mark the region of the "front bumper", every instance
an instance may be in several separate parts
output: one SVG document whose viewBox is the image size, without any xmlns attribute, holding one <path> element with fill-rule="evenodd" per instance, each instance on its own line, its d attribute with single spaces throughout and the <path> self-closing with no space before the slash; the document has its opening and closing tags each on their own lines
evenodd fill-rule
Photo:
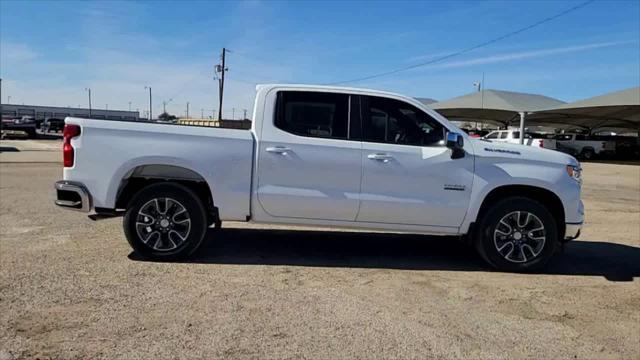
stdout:
<svg viewBox="0 0 640 360">
<path fill-rule="evenodd" d="M 68 181 L 62 181 L 55 182 L 56 196 L 55 205 L 68 209 L 85 212 L 89 212 L 92 207 L 92 199 L 90 194 L 84 185 L 78 182 Z"/>
</svg>

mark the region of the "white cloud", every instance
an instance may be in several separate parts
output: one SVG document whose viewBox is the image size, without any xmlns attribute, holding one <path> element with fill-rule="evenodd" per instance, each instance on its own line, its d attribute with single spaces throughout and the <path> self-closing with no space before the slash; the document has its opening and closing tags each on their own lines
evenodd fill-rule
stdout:
<svg viewBox="0 0 640 360">
<path fill-rule="evenodd" d="M 499 63 L 532 58 L 536 58 L 562 54 L 567 53 L 571 53 L 603 48 L 632 44 L 638 41 L 618 41 L 616 42 L 608 42 L 594 43 L 581 45 L 561 47 L 509 53 L 495 55 L 466 60 L 443 63 L 444 64 L 436 64 L 427 67 L 434 68 L 455 68 L 462 67 L 485 64 Z"/>
<path fill-rule="evenodd" d="M 127 17 L 107 16 L 97 3 L 97 9 L 89 9 L 84 13 L 86 20 L 79 24 L 78 37 L 59 46 L 65 49 L 65 57 L 49 56 L 45 53 L 39 55 L 26 46 L 2 42 L 3 93 L 12 97 L 12 102 L 18 103 L 63 106 L 87 105 L 88 100 L 84 87 L 92 88 L 92 103 L 94 108 L 127 109 L 130 101 L 133 110 L 139 109 L 142 115 L 148 108 L 148 92 L 143 88 L 150 85 L 153 89 L 153 112 L 156 116 L 163 110 L 162 102 L 171 99 L 166 108 L 172 114 L 183 115 L 189 102 L 191 115 L 200 115 L 202 108 L 206 115 L 218 108 L 218 83 L 213 78 L 213 67 L 218 57 L 217 51 L 222 47 L 211 43 L 206 34 L 195 34 L 187 38 L 163 35 L 156 36 L 124 26 Z M 240 3 L 237 15 L 232 14 L 228 19 L 239 29 L 237 38 L 227 39 L 225 44 L 251 55 L 247 59 L 230 54 L 228 79 L 225 83 L 224 116 L 231 116 L 232 108 L 237 108 L 236 116 L 244 109 L 251 111 L 255 94 L 255 85 L 251 81 L 270 82 L 283 82 L 292 78 L 293 67 L 281 62 L 261 60 L 261 56 L 268 45 L 265 40 L 272 38 L 266 33 L 268 27 L 254 25 L 253 19 L 249 20 L 244 12 L 247 8 L 256 7 L 256 12 L 263 6 L 259 3 Z M 189 54 L 185 47 L 194 42 L 208 44 L 205 50 Z M 304 64 L 303 56 L 281 55 L 289 63 Z M 145 11 L 144 5 L 126 3 L 127 12 Z M 259 61 L 250 61 L 254 55 Z"/>
<path fill-rule="evenodd" d="M 1 63 L 7 66 L 15 63 L 19 63 L 32 61 L 38 58 L 39 54 L 28 46 L 24 44 L 8 42 L 0 42 L 0 52 L 1 56 L 0 59 Z"/>
</svg>

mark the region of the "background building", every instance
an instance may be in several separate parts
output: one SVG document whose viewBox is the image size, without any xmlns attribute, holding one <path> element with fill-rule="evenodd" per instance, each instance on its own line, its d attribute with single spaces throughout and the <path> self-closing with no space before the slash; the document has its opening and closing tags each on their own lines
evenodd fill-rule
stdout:
<svg viewBox="0 0 640 360">
<path fill-rule="evenodd" d="M 139 120 L 139 112 L 135 111 L 112 110 L 96 109 L 81 108 L 65 107 L 42 106 L 32 105 L 1 104 L 3 118 L 9 116 L 14 117 L 31 116 L 37 121 L 41 121 L 50 118 L 64 119 L 66 117 L 77 117 L 101 119 L 120 120 Z"/>
</svg>

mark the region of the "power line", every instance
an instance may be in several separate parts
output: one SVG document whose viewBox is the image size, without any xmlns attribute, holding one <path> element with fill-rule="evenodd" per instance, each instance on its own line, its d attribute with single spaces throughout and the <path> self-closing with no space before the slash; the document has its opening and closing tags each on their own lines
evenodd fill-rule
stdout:
<svg viewBox="0 0 640 360">
<path fill-rule="evenodd" d="M 429 61 L 408 66 L 367 76 L 343 81 L 328 83 L 325 85 L 335 85 L 362 81 L 371 79 L 390 75 L 435 63 L 452 58 L 495 43 L 534 28 L 568 14 L 586 6 L 595 1 L 596 0 L 588 0 L 554 15 L 540 20 L 527 26 L 508 33 L 496 38 L 487 41 L 453 53 L 433 59 Z"/>
</svg>

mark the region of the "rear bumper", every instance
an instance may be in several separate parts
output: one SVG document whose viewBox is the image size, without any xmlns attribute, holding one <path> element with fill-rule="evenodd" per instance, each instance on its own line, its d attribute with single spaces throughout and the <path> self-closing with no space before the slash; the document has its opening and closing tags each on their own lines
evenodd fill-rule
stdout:
<svg viewBox="0 0 640 360">
<path fill-rule="evenodd" d="M 579 223 L 566 223 L 565 236 L 564 240 L 567 241 L 575 239 L 579 237 L 583 223 Z"/>
<path fill-rule="evenodd" d="M 92 199 L 90 194 L 84 185 L 78 182 L 68 181 L 59 181 L 55 183 L 56 195 L 55 203 L 57 206 L 72 210 L 84 212 L 89 212 L 92 207 Z"/>
</svg>

